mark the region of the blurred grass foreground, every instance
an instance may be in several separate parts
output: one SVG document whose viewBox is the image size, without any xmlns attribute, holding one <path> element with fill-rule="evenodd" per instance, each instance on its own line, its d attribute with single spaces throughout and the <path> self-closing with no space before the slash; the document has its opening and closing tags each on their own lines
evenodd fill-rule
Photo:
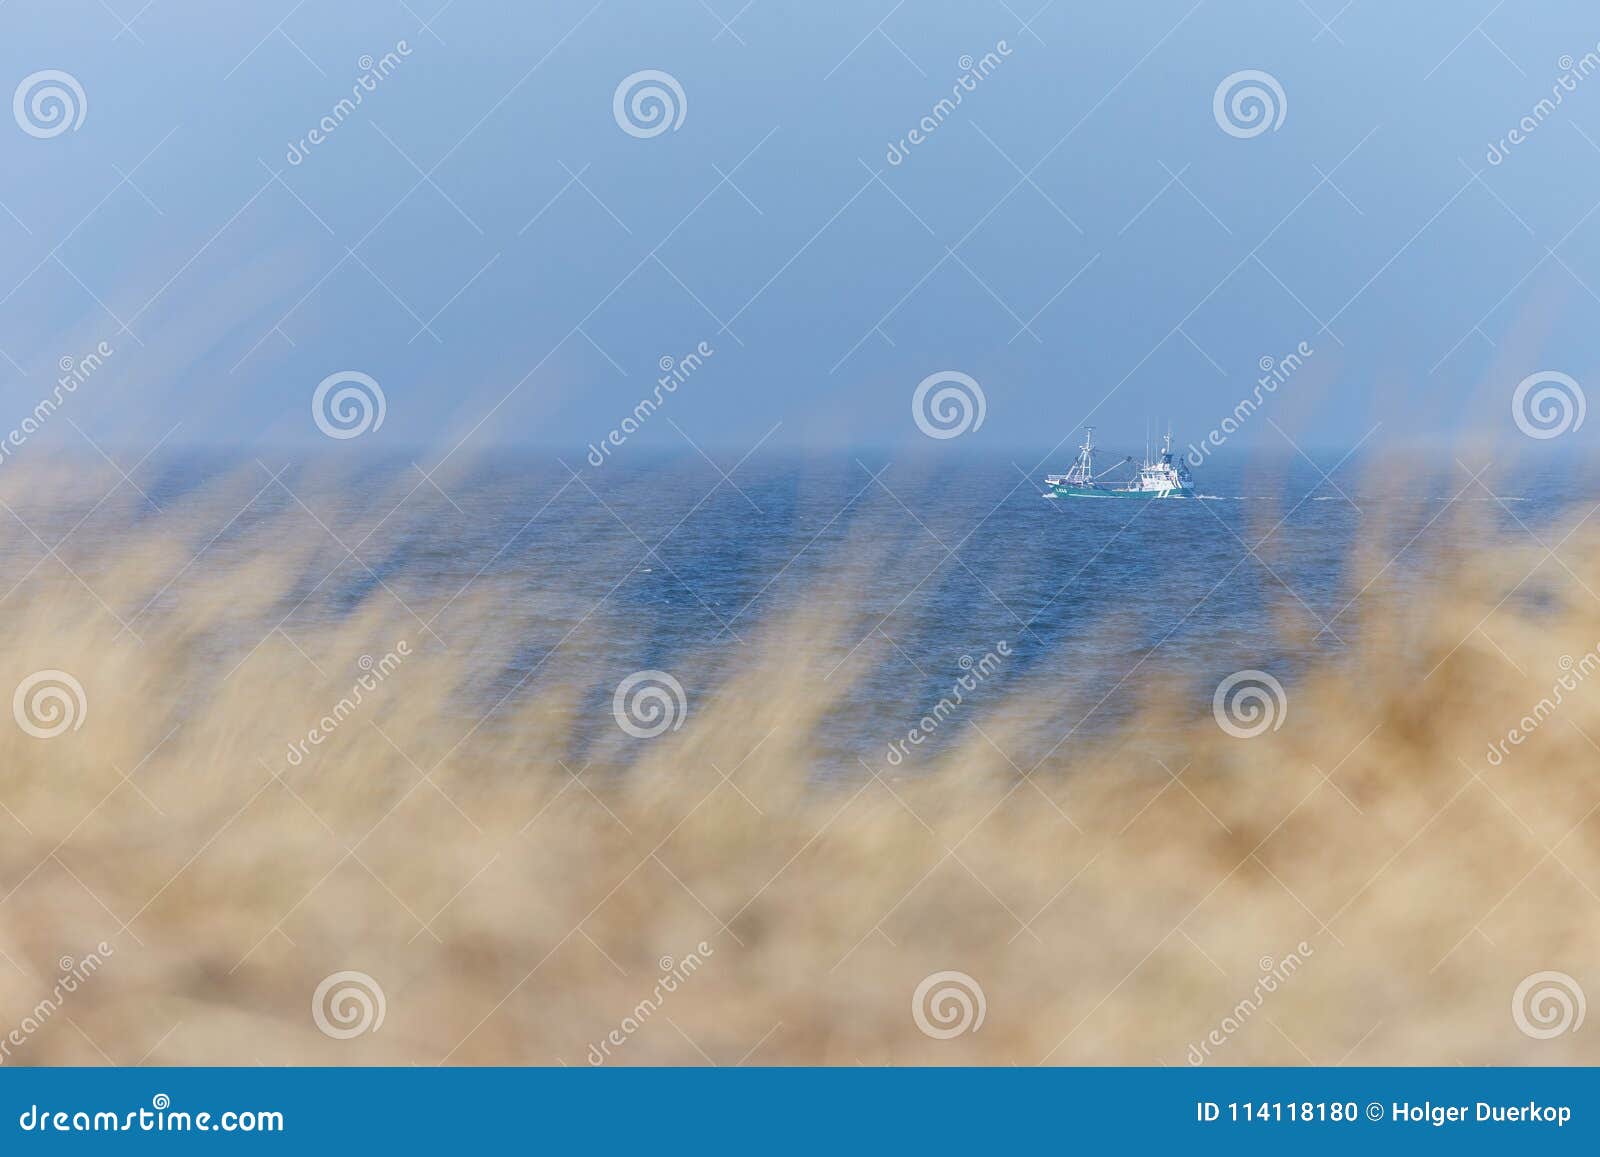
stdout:
<svg viewBox="0 0 1600 1157">
<path fill-rule="evenodd" d="M 880 746 L 826 775 L 829 719 L 858 685 L 851 646 L 869 626 L 834 584 L 803 611 L 750 629 L 734 653 L 665 655 L 619 673 L 611 656 L 631 624 L 609 608 L 572 610 L 559 587 L 532 591 L 493 571 L 442 595 L 408 588 L 400 550 L 410 529 L 389 495 L 364 499 L 304 477 L 274 514 L 250 506 L 268 476 L 210 484 L 155 513 L 126 487 L 84 515 L 103 478 L 7 471 L 3 690 L 16 689 L 0 738 L 0 1056 L 4 1064 L 1440 1064 L 1600 1062 L 1600 1033 L 1583 1029 L 1584 987 L 1600 992 L 1600 595 L 1600 539 L 1581 531 L 1546 548 L 1514 535 L 1497 550 L 1451 550 L 1452 533 L 1430 534 L 1422 576 L 1384 563 L 1403 543 L 1368 541 L 1341 648 L 1275 688 L 1247 673 L 1216 700 L 1177 681 L 1133 679 L 1116 692 L 1137 705 L 1115 733 L 1059 742 L 1094 704 L 1058 701 L 1046 673 L 1001 698 L 968 696 L 1007 654 L 982 655 L 916 718 L 885 712 Z"/>
</svg>

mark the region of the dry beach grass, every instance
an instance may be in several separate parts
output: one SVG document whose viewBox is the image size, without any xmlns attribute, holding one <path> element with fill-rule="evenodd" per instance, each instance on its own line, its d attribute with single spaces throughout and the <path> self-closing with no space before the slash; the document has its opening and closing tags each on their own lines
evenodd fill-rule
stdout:
<svg viewBox="0 0 1600 1157">
<path fill-rule="evenodd" d="M 953 749 L 914 773 L 877 764 L 852 781 L 817 783 L 811 769 L 831 708 L 852 693 L 849 664 L 825 677 L 852 641 L 847 609 L 754 631 L 745 664 L 694 680 L 684 726 L 647 742 L 610 734 L 583 744 L 607 633 L 627 625 L 519 596 L 491 574 L 448 603 L 402 605 L 395 576 L 370 581 L 359 601 L 332 608 L 314 583 L 342 558 L 297 504 L 221 527 L 267 480 L 216 485 L 155 516 L 124 487 L 52 556 L 22 528 L 54 522 L 53 542 L 88 508 L 100 479 L 7 474 L 4 496 L 18 547 L 4 574 L 5 690 L 44 670 L 68 671 L 84 688 L 75 726 L 48 740 L 0 726 L 0 1036 L 16 1025 L 5 1064 L 583 1064 L 614 1030 L 607 1063 L 1179 1064 L 1231 1017 L 1211 1063 L 1600 1063 L 1593 1029 L 1538 1039 L 1518 1029 L 1511 998 L 1525 976 L 1557 970 L 1600 992 L 1600 681 L 1575 666 L 1561 705 L 1496 766 L 1485 755 L 1600 639 L 1600 542 L 1580 531 L 1550 557 L 1526 538 L 1498 553 L 1452 553 L 1431 535 L 1426 599 L 1381 567 L 1402 543 L 1372 542 L 1356 573 L 1380 576 L 1343 620 L 1350 646 L 1290 686 L 1282 726 L 1246 741 L 1223 732 L 1206 703 L 1150 700 L 1120 736 L 1058 748 L 1038 766 L 1011 760 L 1047 695 L 984 707 Z M 967 973 L 984 993 L 982 1027 L 940 1040 L 919 1030 L 911 1006 L 919 981 L 943 969 Z M 364 972 L 384 994 L 383 1023 L 345 1039 L 320 1031 L 311 1009 L 318 983 L 340 971 Z M 522 634 L 571 629 L 559 659 L 536 669 L 487 723 L 462 708 L 465 693 L 507 667 Z M 340 505 L 309 480 L 295 488 L 331 534 L 355 547 L 390 501 Z M 285 754 L 357 684 L 364 655 L 383 673 L 357 708 L 296 764 Z M 95 952 L 100 968 L 46 1011 L 64 962 Z M 1182 762 L 1163 766 L 1140 747 L 1145 735 L 1173 736 Z M 692 953 L 698 966 L 648 1011 L 638 1008 Z M 1046 722 L 1062 733 L 1091 705 L 1051 702 Z M 1257 982 L 1294 953 L 1296 970 L 1263 995 Z M 402 528 L 382 525 L 360 555 Z"/>
</svg>

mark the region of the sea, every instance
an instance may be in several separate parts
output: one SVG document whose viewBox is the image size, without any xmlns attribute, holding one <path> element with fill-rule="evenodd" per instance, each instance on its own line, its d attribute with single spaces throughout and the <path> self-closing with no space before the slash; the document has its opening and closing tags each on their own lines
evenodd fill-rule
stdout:
<svg viewBox="0 0 1600 1157">
<path fill-rule="evenodd" d="M 481 635 L 450 636 L 468 591 L 503 605 L 517 637 L 502 639 L 456 707 L 462 721 L 508 719 L 524 698 L 562 680 L 579 684 L 593 730 L 578 745 L 615 750 L 614 690 L 636 671 L 672 674 L 691 719 L 731 694 L 764 695 L 749 673 L 778 644 L 807 661 L 816 694 L 835 700 L 819 738 L 818 775 L 852 777 L 864 766 L 913 775 L 1002 712 L 1023 710 L 1028 726 L 1008 729 L 1006 756 L 1025 769 L 1048 752 L 1069 753 L 1118 735 L 1151 698 L 1181 704 L 1203 718 L 1220 681 L 1239 671 L 1268 672 L 1289 694 L 1313 666 L 1340 662 L 1358 642 L 1362 600 L 1381 586 L 1425 608 L 1441 558 L 1486 551 L 1563 551 L 1600 499 L 1600 487 L 1576 487 L 1570 458 L 1507 466 L 1448 454 L 1389 458 L 1339 452 L 1217 455 L 1195 470 L 1197 497 L 1188 501 L 1048 498 L 1041 477 L 1069 463 L 1026 455 L 759 452 L 749 455 L 629 450 L 597 466 L 561 451 L 508 451 L 424 471 L 425 455 L 341 460 L 334 454 L 177 454 L 146 464 L 122 486 L 136 518 L 104 518 L 78 504 L 10 499 L 20 529 L 0 565 L 5 588 L 33 569 L 54 569 L 44 548 L 64 536 L 92 586 L 95 550 L 114 554 L 123 538 L 178 519 L 197 559 L 147 606 L 110 608 L 136 620 L 179 607 L 190 584 L 242 565 L 266 528 L 319 544 L 280 627 L 290 638 L 315 632 L 371 600 L 393 600 L 413 615 L 418 644 L 472 649 Z M 228 478 L 241 505 L 190 508 Z M 774 694 L 798 693 L 767 670 Z M 935 711 L 962 687 L 955 712 Z M 782 626 L 811 623 L 799 641 Z M 1516 596 L 1538 601 L 1537 582 Z M 230 647 L 259 631 L 248 623 Z"/>
</svg>

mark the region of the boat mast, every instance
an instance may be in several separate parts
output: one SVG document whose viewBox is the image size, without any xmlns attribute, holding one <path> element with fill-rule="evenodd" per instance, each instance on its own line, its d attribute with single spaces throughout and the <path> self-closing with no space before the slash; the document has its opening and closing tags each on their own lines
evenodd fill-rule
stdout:
<svg viewBox="0 0 1600 1157">
<path fill-rule="evenodd" d="M 1085 442 L 1081 445 L 1078 458 L 1068 476 L 1068 485 L 1092 485 L 1094 477 L 1093 466 L 1093 446 L 1092 437 L 1094 427 L 1085 427 Z"/>
</svg>

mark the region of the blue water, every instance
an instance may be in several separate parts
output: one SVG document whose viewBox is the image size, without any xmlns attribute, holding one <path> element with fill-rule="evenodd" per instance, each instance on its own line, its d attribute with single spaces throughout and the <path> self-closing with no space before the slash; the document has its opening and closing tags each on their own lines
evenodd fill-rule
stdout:
<svg viewBox="0 0 1600 1157">
<path fill-rule="evenodd" d="M 1212 461 L 1196 473 L 1200 501 L 1045 499 L 1033 459 L 756 454 L 727 477 L 696 453 L 669 457 L 639 451 L 599 467 L 534 452 L 485 460 L 427 483 L 408 461 L 291 463 L 279 488 L 261 466 L 185 457 L 146 467 L 139 517 L 157 525 L 234 470 L 256 496 L 218 536 L 221 515 L 185 529 L 196 549 L 217 535 L 197 564 L 162 595 L 157 610 L 180 608 L 186 585 L 240 564 L 267 527 L 321 544 L 283 629 L 294 638 L 373 600 L 400 600 L 426 617 L 462 590 L 536 617 L 461 695 L 460 718 L 499 717 L 550 683 L 579 682 L 599 740 L 614 739 L 609 698 L 618 680 L 645 667 L 674 672 L 702 711 L 724 692 L 723 681 L 797 611 L 832 618 L 839 630 L 798 640 L 848 692 L 826 726 L 823 770 L 882 765 L 885 752 L 984 654 L 1002 656 L 953 721 L 916 752 L 913 764 L 961 739 L 1003 704 L 1026 704 L 1037 738 L 1009 741 L 1007 755 L 1022 764 L 1067 738 L 1062 750 L 1112 733 L 1146 695 L 1174 696 L 1206 712 L 1218 678 L 1244 668 L 1268 670 L 1290 685 L 1312 664 L 1344 653 L 1357 627 L 1353 596 L 1378 570 L 1420 600 L 1429 596 L 1427 568 L 1440 551 L 1532 544 L 1531 530 L 1553 544 L 1592 507 L 1563 464 L 1483 476 L 1498 499 L 1448 459 L 1427 476 L 1387 480 L 1372 462 L 1346 464 L 1329 479 L 1302 456 Z M 455 601 L 418 639 L 471 650 Z M 89 521 L 72 542 L 115 552 L 128 523 Z M 5 560 L 6 586 L 43 551 L 23 538 Z M 66 508 L 37 513 L 51 542 L 83 514 Z"/>
</svg>

